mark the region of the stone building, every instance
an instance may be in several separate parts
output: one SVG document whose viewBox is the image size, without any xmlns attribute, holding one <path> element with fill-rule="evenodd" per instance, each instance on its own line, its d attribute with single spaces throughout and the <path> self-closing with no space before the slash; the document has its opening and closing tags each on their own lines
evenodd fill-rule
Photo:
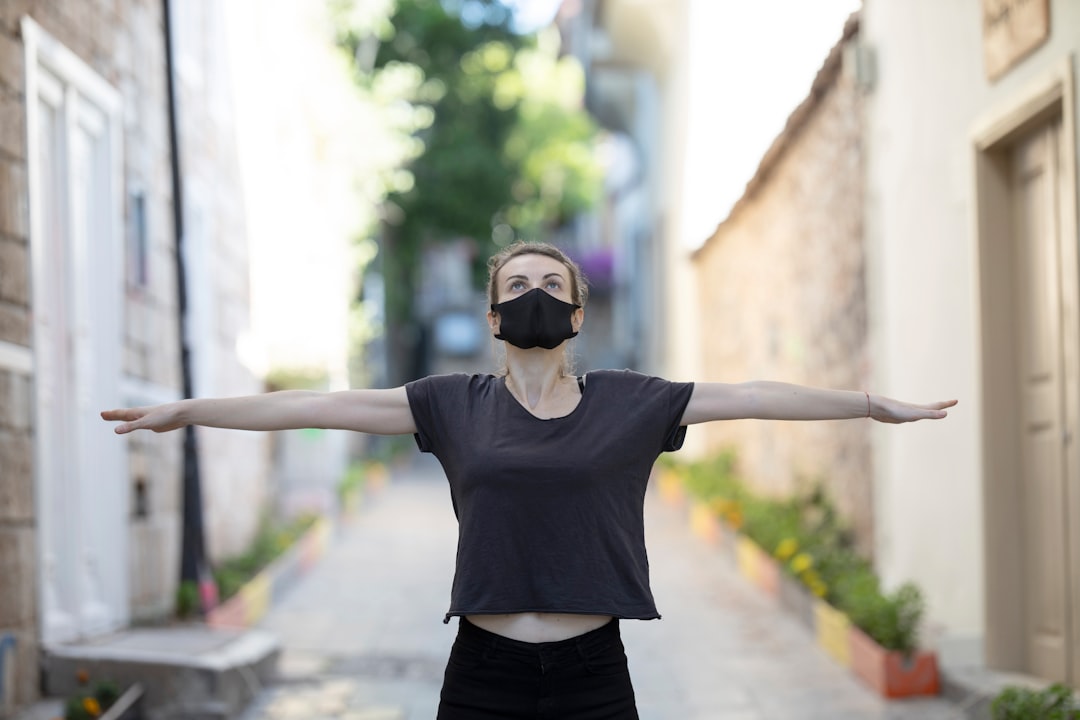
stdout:
<svg viewBox="0 0 1080 720">
<path fill-rule="evenodd" d="M 702 317 L 710 318 L 702 335 L 704 380 L 723 382 L 766 379 L 837 388 L 867 388 L 870 375 L 863 228 L 863 166 L 861 102 L 853 58 L 859 35 L 858 18 L 852 17 L 817 75 L 811 90 L 762 159 L 742 198 L 695 256 Z M 853 527 L 861 550 L 870 555 L 873 545 L 870 425 L 845 423 L 768 423 L 741 421 L 711 424 L 700 429 L 711 452 L 735 447 L 741 474 L 765 494 L 788 495 L 820 481 Z"/>
<path fill-rule="evenodd" d="M 48 645 L 92 637 L 141 620 L 161 619 L 172 611 L 177 588 L 181 532 L 181 438 L 176 434 L 117 438 L 97 414 L 102 409 L 170 400 L 181 396 L 180 341 L 163 12 L 167 4 L 159 1 L 7 0 L 0 4 L 0 575 L 0 717 L 36 698 L 39 656 Z M 188 327 L 198 392 L 241 393 L 257 390 L 258 383 L 236 358 L 236 338 L 247 322 L 246 250 L 235 169 L 215 3 L 174 3 L 183 189 L 191 321 Z M 221 442 L 220 436 L 203 438 L 204 483 L 229 485 L 233 498 L 208 497 L 210 521 L 227 506 L 234 537 L 211 531 L 211 543 L 236 550 L 254 527 L 267 450 L 257 437 Z"/>
</svg>

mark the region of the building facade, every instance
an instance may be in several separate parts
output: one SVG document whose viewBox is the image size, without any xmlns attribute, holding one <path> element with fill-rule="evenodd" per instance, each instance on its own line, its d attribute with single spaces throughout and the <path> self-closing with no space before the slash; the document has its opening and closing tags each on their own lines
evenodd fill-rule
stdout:
<svg viewBox="0 0 1080 720">
<path fill-rule="evenodd" d="M 172 612 L 178 583 L 181 533 L 181 438 L 175 434 L 117 437 L 97 415 L 103 409 L 156 403 L 181 397 L 180 341 L 164 24 L 165 3 L 153 0 L 114 3 L 14 0 L 0 4 L 0 409 L 0 562 L 5 580 L 0 586 L 0 716 L 34 699 L 38 691 L 38 657 L 45 647 L 110 632 L 139 620 L 161 619 Z M 235 335 L 245 322 L 247 299 L 243 227 L 238 218 L 229 119 L 215 87 L 213 3 L 183 3 L 172 21 L 192 31 L 179 33 L 179 103 L 198 108 L 179 124 L 187 196 L 197 198 L 184 217 L 189 230 L 187 292 L 195 310 L 187 334 L 194 355 L 207 354 L 195 374 L 211 391 L 234 394 L 256 390 L 258 383 L 236 358 Z M 259 440 L 204 451 L 203 466 L 210 481 L 236 478 L 254 493 L 267 451 Z M 228 526 L 254 527 L 258 507 L 233 504 Z M 234 537 L 224 543 L 234 548 L 247 540 Z"/>
<path fill-rule="evenodd" d="M 586 351 L 599 367 L 626 367 L 679 379 L 695 379 L 697 353 L 692 349 L 698 335 L 693 320 L 689 254 L 682 245 L 681 190 L 684 172 L 688 51 L 686 43 L 689 7 L 687 0 L 573 0 L 563 3 L 557 18 L 564 51 L 578 59 L 586 71 L 586 107 L 610 136 L 605 150 L 608 160 L 605 193 L 600 209 L 573 229 L 584 267 L 600 279 L 598 294 L 590 301 Z"/>
<path fill-rule="evenodd" d="M 1080 50 L 1080 5 L 1069 0 L 986 0 L 976 3 L 865 1 L 860 42 L 875 71 L 865 99 L 866 149 L 866 229 L 873 388 L 898 398 L 960 398 L 948 421 L 899 429 L 874 430 L 876 551 L 879 567 L 888 583 L 911 577 L 925 589 L 946 663 L 982 665 L 1080 685 L 1080 450 L 1076 441 L 1080 398 L 1080 290 L 1077 279 L 1077 55 Z"/>
<path fill-rule="evenodd" d="M 694 257 L 701 312 L 710 319 L 710 332 L 702 334 L 703 380 L 722 382 L 758 378 L 837 388 L 866 388 L 871 370 L 869 358 L 862 199 L 863 175 L 861 105 L 854 50 L 858 42 L 858 20 L 852 17 L 818 74 L 808 98 L 793 112 L 733 210 Z M 700 429 L 710 453 L 735 447 L 740 473 L 761 492 L 779 497 L 821 485 L 853 528 L 858 548 L 868 557 L 873 551 L 870 425 L 843 423 L 768 423 L 741 421 L 711 424 Z"/>
</svg>

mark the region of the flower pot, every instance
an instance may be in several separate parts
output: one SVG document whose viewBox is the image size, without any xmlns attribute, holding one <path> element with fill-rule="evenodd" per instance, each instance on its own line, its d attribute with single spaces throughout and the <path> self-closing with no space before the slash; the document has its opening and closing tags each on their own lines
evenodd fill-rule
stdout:
<svg viewBox="0 0 1080 720">
<path fill-rule="evenodd" d="M 746 580 L 756 585 L 759 571 L 760 559 L 760 553 L 756 544 L 745 536 L 739 535 L 736 541 L 736 559 L 739 572 Z"/>
<path fill-rule="evenodd" d="M 705 503 L 695 502 L 690 507 L 690 524 L 692 532 L 702 540 L 714 545 L 720 543 L 720 531 L 719 522 L 714 513 Z"/>
<path fill-rule="evenodd" d="M 781 571 L 778 562 L 760 547 L 755 545 L 759 554 L 758 563 L 757 586 L 770 596 L 774 598 L 779 598 L 779 588 Z"/>
<path fill-rule="evenodd" d="M 677 507 L 681 506 L 685 501 L 685 493 L 680 479 L 677 473 L 667 468 L 658 470 L 658 475 L 656 479 L 658 491 L 663 501 L 670 506 Z"/>
<path fill-rule="evenodd" d="M 883 697 L 894 698 L 924 695 L 938 695 L 940 688 L 939 676 L 935 652 L 920 651 L 908 656 L 899 651 L 886 650 L 858 628 L 852 627 L 849 638 L 852 671 Z"/>
<path fill-rule="evenodd" d="M 851 667 L 851 646 L 850 637 L 851 623 L 849 618 L 842 612 L 834 608 L 818 598 L 814 605 L 816 635 L 819 646 L 840 665 L 846 668 Z"/>
</svg>

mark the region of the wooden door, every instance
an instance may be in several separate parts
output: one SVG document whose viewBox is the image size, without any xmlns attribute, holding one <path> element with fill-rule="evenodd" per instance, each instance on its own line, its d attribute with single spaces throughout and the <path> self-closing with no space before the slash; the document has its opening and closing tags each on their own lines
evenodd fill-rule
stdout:
<svg viewBox="0 0 1080 720">
<path fill-rule="evenodd" d="M 1018 143 L 1012 151 L 1011 188 L 1015 302 L 1014 318 L 1021 460 L 1020 496 L 1022 507 L 1017 508 L 1017 520 L 1022 523 L 1023 590 L 1025 611 L 1027 670 L 1037 676 L 1056 681 L 1067 681 L 1071 659 L 1068 640 L 1070 633 L 1068 518 L 1066 463 L 1065 368 L 1062 335 L 1062 298 L 1059 207 L 1062 198 L 1058 167 L 1061 123 L 1057 121 L 1045 125 Z"/>
</svg>

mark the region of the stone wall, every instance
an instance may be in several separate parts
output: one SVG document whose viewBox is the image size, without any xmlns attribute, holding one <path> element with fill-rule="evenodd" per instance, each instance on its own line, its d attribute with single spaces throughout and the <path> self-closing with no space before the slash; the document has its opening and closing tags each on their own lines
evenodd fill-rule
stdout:
<svg viewBox="0 0 1080 720">
<path fill-rule="evenodd" d="M 833 51 L 819 75 L 809 98 L 797 109 L 734 210 L 695 257 L 701 299 L 703 366 L 707 380 L 726 382 L 765 379 L 842 389 L 865 389 L 869 373 L 862 197 L 861 104 L 851 67 L 844 63 L 844 47 L 852 30 L 850 24 L 843 43 Z M 870 423 L 862 421 L 791 423 L 746 420 L 711 424 L 703 429 L 710 450 L 735 447 L 741 472 L 747 481 L 769 495 L 782 496 L 798 490 L 806 483 L 821 481 L 843 514 L 853 523 L 860 549 L 869 554 L 873 546 Z"/>
</svg>

